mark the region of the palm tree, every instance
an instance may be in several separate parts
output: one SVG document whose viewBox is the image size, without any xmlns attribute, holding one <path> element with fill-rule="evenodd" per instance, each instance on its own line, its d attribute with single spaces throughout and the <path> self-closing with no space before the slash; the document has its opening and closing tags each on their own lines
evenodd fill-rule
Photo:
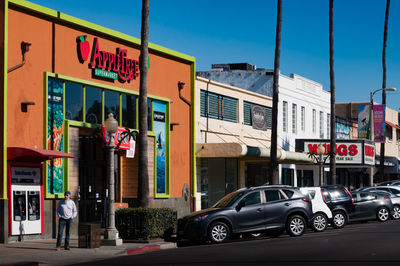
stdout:
<svg viewBox="0 0 400 266">
<path fill-rule="evenodd" d="M 387 38 L 388 24 L 389 14 L 390 4 L 390 0 L 387 0 L 386 7 L 385 19 L 384 30 L 383 49 L 382 56 L 383 79 L 382 84 L 382 88 L 385 89 L 386 87 L 386 56 Z M 385 147 L 385 142 L 381 143 L 380 160 L 380 177 L 383 182 L 384 179 L 384 167 Z M 386 91 L 382 89 L 382 104 L 386 106 Z"/>
<path fill-rule="evenodd" d="M 330 125 L 331 123 L 330 130 L 330 148 L 331 146 L 330 155 L 330 176 L 331 184 L 336 184 L 336 157 L 335 159 L 336 151 L 336 128 L 335 105 L 335 90 L 334 67 L 334 49 L 333 26 L 333 0 L 329 0 L 329 37 L 330 59 L 330 79 L 331 101 L 331 116 Z"/>
<path fill-rule="evenodd" d="M 139 106 L 139 129 L 138 142 L 139 150 L 138 154 L 139 158 L 138 195 L 139 203 L 141 207 L 149 207 L 149 186 L 148 163 L 148 145 L 147 141 L 148 133 L 148 122 L 147 90 L 148 68 L 147 60 L 148 58 L 148 46 L 149 24 L 149 0 L 142 0 L 142 13 L 141 36 L 141 50 L 139 62 L 140 76 Z"/>
<path fill-rule="evenodd" d="M 282 14 L 282 0 L 278 0 L 277 11 L 276 39 L 274 66 L 273 87 L 273 93 L 272 116 L 272 122 L 271 145 L 271 152 L 270 171 L 270 175 L 272 184 L 279 184 L 279 175 L 277 159 L 277 120 L 278 112 L 279 90 L 279 84 L 280 62 L 280 56 L 281 36 Z"/>
</svg>

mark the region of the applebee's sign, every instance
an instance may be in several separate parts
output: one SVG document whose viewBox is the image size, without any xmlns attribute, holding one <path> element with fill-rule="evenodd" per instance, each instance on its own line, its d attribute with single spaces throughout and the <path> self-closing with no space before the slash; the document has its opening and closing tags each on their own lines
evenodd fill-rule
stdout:
<svg viewBox="0 0 400 266">
<path fill-rule="evenodd" d="M 107 51 L 100 50 L 99 45 L 98 39 L 94 37 L 92 48 L 92 55 L 90 60 L 89 67 L 93 69 L 93 75 L 114 80 L 117 79 L 121 80 L 123 82 L 128 82 L 135 79 L 139 76 L 139 61 L 137 60 L 127 58 L 127 50 L 117 48 L 115 54 Z M 89 58 L 90 48 L 89 43 L 87 40 L 87 36 L 79 36 L 77 39 L 77 44 L 78 56 L 81 63 L 85 62 Z"/>
</svg>

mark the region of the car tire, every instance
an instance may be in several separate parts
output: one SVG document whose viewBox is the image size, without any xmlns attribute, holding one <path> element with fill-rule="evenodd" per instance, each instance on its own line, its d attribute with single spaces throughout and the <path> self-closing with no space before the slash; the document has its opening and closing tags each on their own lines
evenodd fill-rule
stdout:
<svg viewBox="0 0 400 266">
<path fill-rule="evenodd" d="M 319 213 L 315 215 L 312 220 L 311 225 L 312 230 L 316 232 L 321 232 L 325 230 L 327 228 L 328 222 L 327 216 L 321 213 Z"/>
<path fill-rule="evenodd" d="M 306 222 L 304 218 L 302 216 L 298 215 L 293 215 L 289 217 L 286 223 L 286 229 L 287 233 L 291 236 L 300 236 L 305 232 L 306 228 Z"/>
<path fill-rule="evenodd" d="M 400 219 L 400 206 L 398 205 L 394 205 L 393 212 L 393 219 L 397 220 Z"/>
<path fill-rule="evenodd" d="M 347 219 L 346 218 L 346 214 L 342 211 L 337 211 L 333 213 L 332 224 L 332 226 L 336 229 L 340 229 L 344 227 L 346 223 Z"/>
<path fill-rule="evenodd" d="M 385 222 L 389 219 L 390 215 L 389 209 L 385 207 L 379 207 L 377 211 L 377 220 L 380 222 Z"/>
<path fill-rule="evenodd" d="M 208 235 L 210 240 L 214 243 L 220 243 L 224 242 L 228 240 L 230 236 L 230 229 L 224 222 L 219 221 L 219 222 L 213 222 L 209 228 Z"/>
</svg>

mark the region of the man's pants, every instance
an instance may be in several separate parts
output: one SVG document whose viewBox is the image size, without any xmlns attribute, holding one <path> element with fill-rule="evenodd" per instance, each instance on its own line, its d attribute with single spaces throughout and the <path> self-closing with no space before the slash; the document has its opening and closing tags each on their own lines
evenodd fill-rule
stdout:
<svg viewBox="0 0 400 266">
<path fill-rule="evenodd" d="M 65 243 L 65 247 L 69 247 L 70 234 L 70 230 L 72 222 L 72 219 L 67 219 L 59 218 L 59 224 L 57 242 L 57 247 L 60 247 L 62 242 L 62 238 L 64 229 L 65 226 L 66 228 Z"/>
</svg>

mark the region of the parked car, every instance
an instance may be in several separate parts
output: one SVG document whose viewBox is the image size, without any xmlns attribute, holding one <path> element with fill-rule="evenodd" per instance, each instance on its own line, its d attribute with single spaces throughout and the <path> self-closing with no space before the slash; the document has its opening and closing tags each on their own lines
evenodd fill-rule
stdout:
<svg viewBox="0 0 400 266">
<path fill-rule="evenodd" d="M 371 192 L 367 191 L 359 191 L 351 193 L 354 203 L 355 210 L 349 214 L 350 221 L 357 221 L 376 220 L 380 222 L 386 222 L 390 217 L 393 211 L 393 205 L 391 200 L 389 196 L 383 196 L 376 193 Z"/>
<path fill-rule="evenodd" d="M 376 186 L 360 188 L 359 191 L 379 190 L 389 192 L 397 196 L 400 196 L 400 187 L 396 186 L 392 186 L 388 185 L 386 186 Z"/>
<path fill-rule="evenodd" d="M 379 186 L 400 186 L 400 180 L 389 180 L 391 181 L 386 181 L 379 183 Z"/>
<path fill-rule="evenodd" d="M 325 230 L 328 225 L 329 221 L 331 221 L 333 216 L 331 211 L 325 202 L 325 199 L 323 195 L 321 187 L 300 187 L 300 191 L 304 194 L 309 194 L 311 198 L 312 202 L 313 217 L 311 223 L 311 228 L 317 232 L 321 232 Z"/>
<path fill-rule="evenodd" d="M 354 203 L 351 195 L 349 191 L 342 185 L 329 185 L 321 187 L 323 196 L 324 196 L 325 202 L 331 211 L 332 213 L 332 226 L 337 229 L 343 228 L 349 219 L 349 213 L 354 212 Z"/>
<path fill-rule="evenodd" d="M 269 231 L 278 234 L 286 230 L 289 235 L 294 236 L 299 236 L 303 234 L 313 215 L 311 204 L 311 200 L 300 192 L 298 188 L 282 186 L 275 186 L 271 187 L 265 186 L 250 188 L 240 189 L 225 196 L 210 208 L 195 212 L 178 220 L 178 239 L 204 240 L 208 239 L 215 243 L 223 242 L 229 239 L 231 235 L 238 234 Z"/>
<path fill-rule="evenodd" d="M 370 190 L 366 190 L 369 192 L 373 192 L 382 196 L 385 196 L 390 197 L 391 200 L 393 205 L 393 209 L 392 218 L 396 220 L 399 219 L 400 219 L 400 196 L 398 196 L 390 192 L 381 190 L 376 190 L 372 189 Z"/>
</svg>

